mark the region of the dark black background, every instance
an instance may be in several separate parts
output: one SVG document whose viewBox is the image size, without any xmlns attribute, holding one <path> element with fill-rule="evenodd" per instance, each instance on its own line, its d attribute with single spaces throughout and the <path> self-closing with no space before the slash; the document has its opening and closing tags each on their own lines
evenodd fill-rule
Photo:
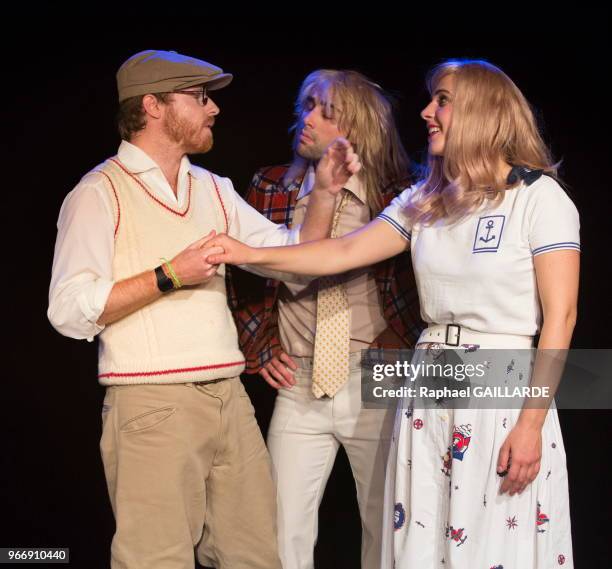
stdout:
<svg viewBox="0 0 612 569">
<path fill-rule="evenodd" d="M 564 160 L 560 171 L 581 214 L 582 264 L 579 315 L 573 347 L 611 348 L 609 282 L 609 133 L 610 95 L 605 85 L 610 71 L 606 26 L 568 19 L 562 27 L 511 20 L 485 36 L 478 33 L 444 35 L 433 21 L 407 21 L 404 30 L 386 32 L 378 23 L 362 30 L 317 27 L 317 18 L 306 18 L 297 25 L 226 24 L 225 33 L 208 34 L 207 28 L 172 38 L 154 32 L 145 39 L 121 42 L 105 32 L 85 33 L 86 22 L 80 26 L 78 39 L 60 27 L 28 36 L 27 46 L 6 46 L 3 51 L 4 73 L 11 87 L 5 90 L 5 177 L 2 261 L 4 280 L 4 362 L 8 361 L 2 400 L 1 511 L 0 547 L 51 546 L 71 547 L 72 567 L 107 568 L 109 547 L 114 527 L 98 450 L 103 389 L 96 383 L 96 345 L 67 339 L 54 332 L 45 317 L 57 215 L 64 196 L 89 169 L 116 152 L 119 141 L 114 124 L 116 101 L 114 75 L 121 62 L 140 49 L 171 49 L 208 60 L 235 74 L 232 85 L 214 95 L 221 110 L 215 129 L 215 146 L 209 154 L 192 158 L 194 162 L 233 179 L 236 189 L 243 193 L 256 167 L 289 161 L 293 99 L 305 74 L 319 67 L 358 69 L 399 97 L 399 127 L 411 157 L 421 159 L 427 134 L 418 113 L 428 101 L 422 77 L 431 65 L 447 57 L 483 57 L 505 69 L 540 113 L 545 136 L 556 158 Z M 561 419 L 568 458 L 576 568 L 608 567 L 610 510 L 612 506 L 609 493 L 610 411 L 561 411 Z M 316 568 L 358 568 L 360 527 L 353 484 L 346 457 L 341 453 L 323 500 Z M 258 376 L 243 376 L 265 433 L 272 410 L 274 393 Z M 418 36 L 411 32 L 417 24 L 424 28 Z M 132 37 L 126 28 L 118 36 Z"/>
</svg>

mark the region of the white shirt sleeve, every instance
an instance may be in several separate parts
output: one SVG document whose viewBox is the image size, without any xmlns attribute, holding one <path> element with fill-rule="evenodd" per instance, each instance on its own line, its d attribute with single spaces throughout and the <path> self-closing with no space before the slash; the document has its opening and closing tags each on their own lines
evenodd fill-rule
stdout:
<svg viewBox="0 0 612 569">
<path fill-rule="evenodd" d="M 114 250 L 114 216 L 110 197 L 104 185 L 104 179 L 99 175 L 90 175 L 76 186 L 65 199 L 61 208 L 57 225 L 58 230 L 55 248 L 49 296 L 48 318 L 55 329 L 60 333 L 71 338 L 92 340 L 104 327 L 96 323 L 103 311 L 114 283 L 112 279 L 112 262 Z"/>
<path fill-rule="evenodd" d="M 528 209 L 528 235 L 529 243 L 533 256 L 553 251 L 565 249 L 571 249 L 580 251 L 579 222 L 579 214 L 574 204 L 558 183 L 548 176 L 542 176 L 541 180 L 527 190 L 534 193 L 530 197 Z"/>
<path fill-rule="evenodd" d="M 416 185 L 406 189 L 391 202 L 376 218 L 386 222 L 404 238 L 408 241 L 411 239 L 411 225 L 406 214 L 406 208 L 413 193 L 418 189 Z"/>
<path fill-rule="evenodd" d="M 228 217 L 228 235 L 252 247 L 268 247 L 283 246 L 299 244 L 299 240 L 301 225 L 288 230 L 285 225 L 272 222 L 247 203 L 234 189 L 231 180 L 222 177 L 223 186 L 225 190 L 224 197 L 229 206 Z M 294 274 L 268 270 L 258 266 L 242 265 L 241 268 L 257 275 L 282 281 L 300 284 L 308 283 L 313 278 Z"/>
</svg>

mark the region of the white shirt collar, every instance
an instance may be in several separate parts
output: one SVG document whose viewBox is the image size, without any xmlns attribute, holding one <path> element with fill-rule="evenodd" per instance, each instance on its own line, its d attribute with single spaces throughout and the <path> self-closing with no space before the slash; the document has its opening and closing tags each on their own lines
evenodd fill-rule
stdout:
<svg viewBox="0 0 612 569">
<path fill-rule="evenodd" d="M 123 139 L 118 150 L 118 155 L 119 159 L 126 167 L 130 171 L 135 174 L 140 174 L 148 171 L 157 169 L 163 175 L 161 169 L 155 161 L 143 150 L 137 146 Z M 192 165 L 186 155 L 182 157 L 179 169 L 178 179 L 183 180 L 187 173 L 191 171 Z"/>
<path fill-rule="evenodd" d="M 187 174 L 191 173 L 195 178 L 195 173 L 187 156 L 183 156 L 179 167 L 177 196 L 175 196 L 169 183 L 160 167 L 147 153 L 135 145 L 123 140 L 118 148 L 118 157 L 122 164 L 131 172 L 139 176 L 151 190 L 170 204 L 184 207 L 188 198 L 189 178 Z"/>
</svg>

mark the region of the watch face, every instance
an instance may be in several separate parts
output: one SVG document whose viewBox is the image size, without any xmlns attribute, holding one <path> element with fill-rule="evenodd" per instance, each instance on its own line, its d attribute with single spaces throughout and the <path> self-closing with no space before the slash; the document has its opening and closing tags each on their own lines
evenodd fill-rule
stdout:
<svg viewBox="0 0 612 569">
<path fill-rule="evenodd" d="M 167 276 L 163 270 L 161 265 L 155 269 L 155 273 L 157 282 L 157 286 L 160 291 L 165 293 L 173 289 L 174 287 L 173 281 Z"/>
</svg>

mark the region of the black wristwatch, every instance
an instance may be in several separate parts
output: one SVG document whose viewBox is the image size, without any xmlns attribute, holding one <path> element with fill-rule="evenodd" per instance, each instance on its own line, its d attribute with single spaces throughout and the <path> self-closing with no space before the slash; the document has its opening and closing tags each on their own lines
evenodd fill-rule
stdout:
<svg viewBox="0 0 612 569">
<path fill-rule="evenodd" d="M 163 293 L 165 293 L 174 289 L 174 284 L 172 280 L 167 276 L 163 269 L 161 265 L 155 269 L 155 273 L 157 282 L 157 286 L 159 290 Z"/>
</svg>

